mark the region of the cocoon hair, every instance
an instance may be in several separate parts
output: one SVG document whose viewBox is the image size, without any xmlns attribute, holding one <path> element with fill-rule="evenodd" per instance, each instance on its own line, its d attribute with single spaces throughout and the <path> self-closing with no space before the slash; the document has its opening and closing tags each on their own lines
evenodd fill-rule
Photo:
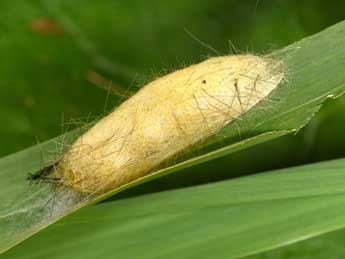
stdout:
<svg viewBox="0 0 345 259">
<path fill-rule="evenodd" d="M 241 116 L 270 94 L 278 85 L 283 78 L 283 71 L 281 62 L 270 58 L 246 54 L 211 58 L 201 63 L 181 69 L 157 79 L 143 87 L 134 95 L 123 103 L 111 113 L 102 119 L 83 135 L 79 137 L 58 163 L 55 167 L 55 176 L 59 178 L 62 184 L 78 192 L 101 194 L 139 178 L 151 172 L 164 162 L 217 133 L 227 125 Z"/>
</svg>

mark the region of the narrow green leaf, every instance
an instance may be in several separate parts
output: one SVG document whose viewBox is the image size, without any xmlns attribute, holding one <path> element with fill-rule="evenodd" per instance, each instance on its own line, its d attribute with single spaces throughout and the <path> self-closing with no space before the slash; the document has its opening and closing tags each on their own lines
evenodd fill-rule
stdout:
<svg viewBox="0 0 345 259">
<path fill-rule="evenodd" d="M 137 258 L 139 254 L 141 258 L 211 258 L 236 258 L 292 243 L 331 231 L 345 226 L 345 159 L 343 159 L 254 175 L 216 183 L 146 195 L 133 198 L 103 203 L 89 207 L 74 214 L 47 228 L 3 255 L 2 258 Z"/>
</svg>

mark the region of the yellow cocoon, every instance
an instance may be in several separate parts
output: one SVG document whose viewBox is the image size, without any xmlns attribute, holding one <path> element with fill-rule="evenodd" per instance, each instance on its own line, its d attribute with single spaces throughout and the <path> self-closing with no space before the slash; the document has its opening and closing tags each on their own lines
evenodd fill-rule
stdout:
<svg viewBox="0 0 345 259">
<path fill-rule="evenodd" d="M 242 115 L 264 98 L 277 86 L 284 76 L 281 62 L 269 58 L 256 56 L 247 54 L 211 58 L 203 62 L 174 72 L 158 79 L 148 84 L 107 116 L 102 119 L 88 131 L 77 139 L 69 151 L 65 153 L 56 168 L 55 175 L 61 179 L 62 184 L 82 193 L 104 193 L 149 173 L 164 161 L 215 134 L 223 128 L 230 122 Z"/>
</svg>

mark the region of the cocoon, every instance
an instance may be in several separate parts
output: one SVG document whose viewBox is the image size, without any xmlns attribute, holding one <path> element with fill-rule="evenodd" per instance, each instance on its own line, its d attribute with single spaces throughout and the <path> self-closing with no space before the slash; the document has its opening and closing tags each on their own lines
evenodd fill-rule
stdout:
<svg viewBox="0 0 345 259">
<path fill-rule="evenodd" d="M 108 115 L 102 119 L 88 131 L 77 139 L 70 149 L 65 153 L 55 169 L 55 174 L 60 180 L 62 184 L 82 193 L 104 193 L 149 173 L 156 168 L 164 161 L 215 134 L 232 121 L 241 116 L 269 94 L 276 87 L 283 78 L 283 70 L 281 62 L 270 58 L 246 54 L 211 58 L 201 63 L 184 68 L 162 77 L 148 84 Z"/>
</svg>

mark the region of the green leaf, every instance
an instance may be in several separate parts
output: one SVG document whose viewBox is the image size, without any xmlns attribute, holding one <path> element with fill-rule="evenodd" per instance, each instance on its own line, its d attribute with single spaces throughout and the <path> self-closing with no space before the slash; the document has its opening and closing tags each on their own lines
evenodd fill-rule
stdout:
<svg viewBox="0 0 345 259">
<path fill-rule="evenodd" d="M 285 259 L 291 258 L 296 259 L 302 259 L 311 258 L 315 259 L 336 258 L 344 258 L 345 254 L 344 240 L 345 236 L 345 229 L 341 228 L 340 230 L 335 231 L 299 242 L 275 249 L 267 251 L 261 253 L 246 257 L 246 259 L 274 259 L 278 258 Z"/>
<path fill-rule="evenodd" d="M 245 115 L 240 120 L 230 124 L 219 134 L 208 142 L 210 148 L 221 143 L 221 148 L 215 149 L 204 155 L 195 157 L 166 169 L 162 170 L 124 186 L 93 201 L 94 203 L 118 192 L 136 185 L 180 170 L 187 167 L 237 151 L 256 144 L 288 133 L 295 132 L 306 124 L 327 98 L 337 96 L 345 92 L 345 75 L 342 70 L 345 58 L 344 38 L 340 36 L 345 32 L 345 23 L 342 22 L 320 33 L 293 44 L 282 50 L 271 54 L 272 57 L 282 60 L 286 68 L 286 80 L 269 98 L 273 101 L 261 103 Z M 11 203 L 11 207 L 5 206 L 0 212 L 0 225 L 3 230 L 0 234 L 0 240 L 6 240 L 0 243 L 0 252 L 8 249 L 15 244 L 35 233 L 38 229 L 48 225 L 58 218 L 65 215 L 64 211 L 43 222 L 40 217 L 39 210 L 45 195 L 54 195 L 50 186 L 39 186 L 32 190 L 28 188 L 28 184 L 25 180 L 25 173 L 38 171 L 40 161 L 37 157 L 40 153 L 37 147 L 22 153 L 0 160 L 0 172 L 2 179 L 0 196 L 5 205 Z M 51 141 L 42 146 L 43 154 L 47 153 L 54 143 Z M 19 226 L 12 223 L 17 220 L 20 222 Z M 67 134 L 67 138 L 73 138 Z"/>
<path fill-rule="evenodd" d="M 104 203 L 89 207 L 74 214 L 47 228 L 3 255 L 1 258 L 108 258 L 112 257 L 121 258 L 156 258 L 207 258 L 211 255 L 218 258 L 235 258 L 282 246 L 331 231 L 345 226 L 345 184 L 345 159 L 343 159 L 254 175 L 216 183 L 147 195 Z"/>
</svg>

